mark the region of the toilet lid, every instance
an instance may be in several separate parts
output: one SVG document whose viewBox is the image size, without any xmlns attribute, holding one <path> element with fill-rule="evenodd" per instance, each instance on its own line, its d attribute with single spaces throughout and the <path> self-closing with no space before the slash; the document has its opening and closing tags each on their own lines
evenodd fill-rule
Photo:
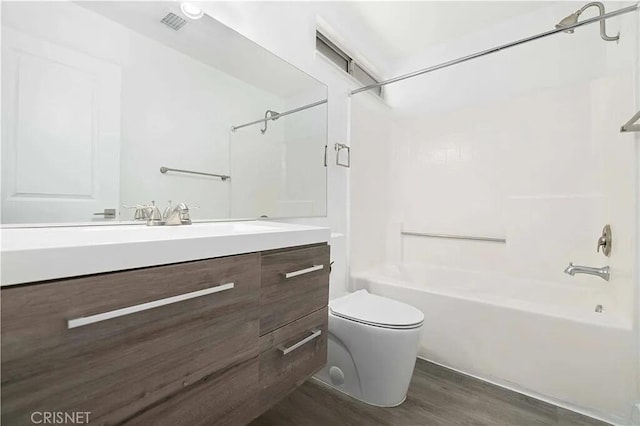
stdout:
<svg viewBox="0 0 640 426">
<path fill-rule="evenodd" d="M 345 318 L 371 325 L 387 328 L 415 328 L 423 323 L 424 318 L 424 314 L 418 309 L 410 305 L 390 299 L 371 294 L 364 290 L 358 291 L 331 301 L 329 305 L 332 314 Z"/>
</svg>

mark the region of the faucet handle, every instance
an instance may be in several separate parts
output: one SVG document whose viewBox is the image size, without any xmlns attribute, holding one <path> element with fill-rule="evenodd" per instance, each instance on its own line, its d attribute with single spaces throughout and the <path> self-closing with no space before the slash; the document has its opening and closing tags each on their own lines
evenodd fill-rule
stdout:
<svg viewBox="0 0 640 426">
<path fill-rule="evenodd" d="M 148 212 L 149 206 L 143 205 L 139 205 L 133 206 L 122 205 L 122 208 L 129 209 L 135 209 L 134 218 L 135 221 L 144 220 L 148 219 Z"/>
<path fill-rule="evenodd" d="M 147 219 L 147 226 L 153 226 L 164 225 L 163 217 L 161 212 L 155 204 L 155 201 L 152 201 L 152 205 L 148 206 L 149 211 Z"/>
<path fill-rule="evenodd" d="M 168 200 L 168 205 L 165 209 L 162 215 L 165 220 L 170 216 L 173 210 L 172 204 L 172 200 Z"/>
<path fill-rule="evenodd" d="M 610 225 L 606 224 L 602 231 L 602 235 L 598 238 L 597 245 L 597 252 L 600 252 L 600 248 L 602 247 L 602 251 L 605 256 L 609 257 L 611 253 L 612 243 L 612 234 Z"/>
<path fill-rule="evenodd" d="M 185 203 L 180 203 L 176 208 L 178 211 L 181 224 L 186 225 L 188 225 L 192 223 L 190 216 L 189 209 L 189 208 Z"/>
</svg>

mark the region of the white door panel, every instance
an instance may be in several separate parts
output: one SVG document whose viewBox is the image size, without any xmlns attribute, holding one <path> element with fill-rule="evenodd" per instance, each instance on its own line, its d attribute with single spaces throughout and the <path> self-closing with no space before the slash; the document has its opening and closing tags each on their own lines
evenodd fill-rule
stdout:
<svg viewBox="0 0 640 426">
<path fill-rule="evenodd" d="M 121 75 L 120 67 L 69 48 L 7 28 L 2 29 L 2 108 L 3 112 L 2 173 L 2 223 L 59 222 L 105 220 L 93 214 L 107 208 L 118 208 L 119 198 L 120 106 Z"/>
</svg>

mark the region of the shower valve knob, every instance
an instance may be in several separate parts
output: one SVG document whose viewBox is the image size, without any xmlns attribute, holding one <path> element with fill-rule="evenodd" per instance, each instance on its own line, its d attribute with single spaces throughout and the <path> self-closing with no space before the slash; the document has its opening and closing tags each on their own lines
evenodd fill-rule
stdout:
<svg viewBox="0 0 640 426">
<path fill-rule="evenodd" d="M 602 234 L 599 238 L 597 244 L 597 252 L 600 252 L 600 248 L 602 248 L 602 251 L 605 256 L 610 256 L 612 243 L 612 238 L 611 227 L 607 224 L 603 229 Z"/>
</svg>

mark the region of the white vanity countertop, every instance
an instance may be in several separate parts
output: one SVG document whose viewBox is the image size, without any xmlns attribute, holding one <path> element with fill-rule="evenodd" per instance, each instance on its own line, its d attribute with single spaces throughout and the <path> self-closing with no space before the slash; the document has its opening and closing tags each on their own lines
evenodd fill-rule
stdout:
<svg viewBox="0 0 640 426">
<path fill-rule="evenodd" d="M 1 228 L 1 273 L 0 285 L 5 286 L 40 281 L 196 260 L 310 244 L 330 241 L 330 228 L 261 221 L 196 223 L 192 225 L 148 227 L 143 225 L 127 225 L 37 228 Z"/>
</svg>

